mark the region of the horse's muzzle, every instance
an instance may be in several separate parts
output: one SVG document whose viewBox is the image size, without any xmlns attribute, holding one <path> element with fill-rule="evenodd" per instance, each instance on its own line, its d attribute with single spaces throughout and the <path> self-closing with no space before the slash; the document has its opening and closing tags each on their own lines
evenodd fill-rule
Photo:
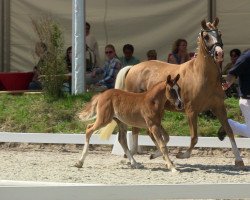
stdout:
<svg viewBox="0 0 250 200">
<path fill-rule="evenodd" d="M 216 46 L 215 49 L 214 60 L 218 63 L 223 62 L 224 58 L 224 51 L 223 50 L 220 46 Z"/>
<path fill-rule="evenodd" d="M 182 110 L 184 106 L 183 105 L 182 101 L 180 101 L 176 102 L 176 106 L 175 104 L 177 110 Z"/>
</svg>

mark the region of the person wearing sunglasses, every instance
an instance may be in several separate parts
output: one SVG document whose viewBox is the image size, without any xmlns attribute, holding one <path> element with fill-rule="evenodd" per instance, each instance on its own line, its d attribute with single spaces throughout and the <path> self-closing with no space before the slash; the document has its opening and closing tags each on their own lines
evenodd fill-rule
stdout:
<svg viewBox="0 0 250 200">
<path fill-rule="evenodd" d="M 112 44 L 108 44 L 105 48 L 105 50 L 106 60 L 104 65 L 102 68 L 98 68 L 93 71 L 92 75 L 93 79 L 96 75 L 101 74 L 103 74 L 103 78 L 96 83 L 95 86 L 95 87 L 99 87 L 98 91 L 103 90 L 109 89 L 114 87 L 116 76 L 119 71 L 122 67 L 122 63 L 121 62 L 117 57 L 116 53 L 115 48 Z"/>
</svg>

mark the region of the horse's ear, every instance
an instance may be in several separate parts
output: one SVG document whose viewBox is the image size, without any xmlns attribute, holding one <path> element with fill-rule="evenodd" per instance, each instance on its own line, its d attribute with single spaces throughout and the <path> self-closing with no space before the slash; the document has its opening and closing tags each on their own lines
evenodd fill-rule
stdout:
<svg viewBox="0 0 250 200">
<path fill-rule="evenodd" d="M 215 28 L 216 28 L 219 23 L 219 19 L 220 18 L 216 17 L 213 23 L 212 23 Z"/>
<path fill-rule="evenodd" d="M 174 80 L 174 84 L 175 83 L 179 80 L 180 76 L 180 74 L 177 74 L 177 75 Z"/>
<path fill-rule="evenodd" d="M 167 79 L 166 84 L 170 84 L 171 82 L 171 75 L 168 75 Z"/>
<path fill-rule="evenodd" d="M 201 26 L 205 31 L 207 29 L 206 20 L 204 18 L 201 22 Z"/>
</svg>

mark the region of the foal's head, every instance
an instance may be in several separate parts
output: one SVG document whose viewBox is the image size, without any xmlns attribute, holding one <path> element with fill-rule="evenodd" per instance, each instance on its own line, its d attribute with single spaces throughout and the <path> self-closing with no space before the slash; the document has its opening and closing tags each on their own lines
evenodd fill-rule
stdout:
<svg viewBox="0 0 250 200">
<path fill-rule="evenodd" d="M 223 61 L 224 54 L 222 49 L 223 45 L 221 37 L 221 34 L 217 27 L 219 20 L 220 19 L 216 18 L 213 23 L 208 22 L 207 23 L 205 19 L 202 21 L 201 22 L 202 29 L 200 34 L 201 44 L 203 44 L 204 47 L 208 54 L 213 58 L 216 63 L 219 63 Z"/>
<path fill-rule="evenodd" d="M 179 74 L 173 79 L 171 79 L 171 75 L 168 75 L 166 83 L 166 88 L 167 86 L 166 92 L 166 96 L 168 100 L 169 100 L 171 104 L 175 105 L 175 107 L 178 111 L 179 110 L 183 109 L 183 103 L 180 97 L 180 88 L 177 82 L 179 80 L 180 76 Z"/>
</svg>

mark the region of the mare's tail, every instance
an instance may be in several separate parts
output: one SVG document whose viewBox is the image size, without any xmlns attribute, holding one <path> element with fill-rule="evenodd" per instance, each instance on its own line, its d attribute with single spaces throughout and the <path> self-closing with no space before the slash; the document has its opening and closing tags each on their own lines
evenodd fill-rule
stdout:
<svg viewBox="0 0 250 200">
<path fill-rule="evenodd" d="M 119 89 L 124 90 L 125 88 L 125 79 L 126 75 L 132 66 L 127 66 L 123 68 L 118 72 L 118 73 L 116 77 L 115 88 L 115 89 Z M 108 139 L 111 135 L 115 128 L 117 124 L 116 123 L 113 119 L 112 122 L 108 124 L 99 131 L 101 139 Z"/>
<path fill-rule="evenodd" d="M 132 67 L 134 66 L 127 66 L 123 68 L 119 71 L 119 72 L 116 77 L 115 85 L 115 89 L 119 89 L 124 90 L 125 88 L 125 79 L 126 75 L 131 68 Z"/>
<path fill-rule="evenodd" d="M 93 96 L 90 102 L 88 102 L 83 110 L 79 113 L 78 112 L 78 116 L 80 120 L 86 122 L 84 121 L 89 121 L 95 119 L 96 117 L 96 108 L 98 101 L 99 94 L 94 96 Z"/>
</svg>

